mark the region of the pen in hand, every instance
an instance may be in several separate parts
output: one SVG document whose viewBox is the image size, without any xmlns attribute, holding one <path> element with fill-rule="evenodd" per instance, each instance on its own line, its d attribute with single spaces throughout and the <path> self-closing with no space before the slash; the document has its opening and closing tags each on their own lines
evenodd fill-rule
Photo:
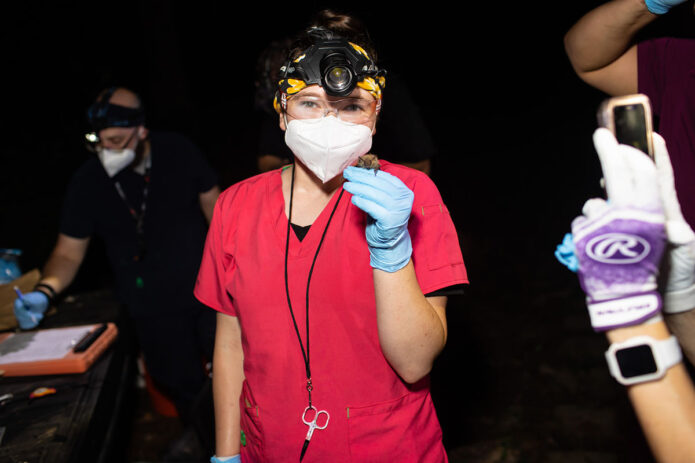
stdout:
<svg viewBox="0 0 695 463">
<path fill-rule="evenodd" d="M 14 289 L 20 301 L 24 307 L 30 317 L 34 323 L 37 323 L 41 320 L 37 320 L 35 314 L 31 311 L 29 306 L 26 301 L 23 294 L 17 286 L 14 286 Z"/>
</svg>

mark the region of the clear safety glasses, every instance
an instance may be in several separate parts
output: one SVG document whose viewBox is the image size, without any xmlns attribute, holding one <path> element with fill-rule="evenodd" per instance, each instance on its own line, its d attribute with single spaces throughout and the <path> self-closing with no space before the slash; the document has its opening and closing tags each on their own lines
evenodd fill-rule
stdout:
<svg viewBox="0 0 695 463">
<path fill-rule="evenodd" d="M 373 119 L 376 115 L 377 101 L 373 98 L 369 98 L 349 97 L 337 99 L 325 100 L 319 97 L 312 95 L 304 95 L 298 94 L 291 97 L 287 100 L 287 112 L 292 118 L 299 119 L 318 119 L 332 113 L 339 119 L 345 122 L 359 124 L 363 124 Z"/>
</svg>

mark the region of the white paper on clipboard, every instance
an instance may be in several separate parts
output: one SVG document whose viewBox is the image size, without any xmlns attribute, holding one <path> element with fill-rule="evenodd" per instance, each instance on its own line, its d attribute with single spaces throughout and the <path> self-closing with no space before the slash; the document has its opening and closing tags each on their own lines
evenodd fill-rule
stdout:
<svg viewBox="0 0 695 463">
<path fill-rule="evenodd" d="M 10 336 L 0 344 L 0 364 L 4 364 L 59 359 L 64 358 L 84 336 L 92 330 L 92 325 L 67 328 L 51 329 L 29 332 L 17 333 Z"/>
</svg>

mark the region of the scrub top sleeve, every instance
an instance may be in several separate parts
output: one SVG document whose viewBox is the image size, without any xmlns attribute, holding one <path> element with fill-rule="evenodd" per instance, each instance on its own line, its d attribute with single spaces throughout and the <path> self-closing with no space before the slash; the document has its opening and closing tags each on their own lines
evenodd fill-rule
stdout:
<svg viewBox="0 0 695 463">
<path fill-rule="evenodd" d="M 236 316 L 236 312 L 231 297 L 227 291 L 226 284 L 234 270 L 234 258 L 229 249 L 232 243 L 231 230 L 226 229 L 224 225 L 225 212 L 229 203 L 228 197 L 223 193 L 218 199 L 215 206 L 211 223 L 209 228 L 202 259 L 194 291 L 194 295 L 201 303 L 227 315 Z"/>
<path fill-rule="evenodd" d="M 444 203 L 434 183 L 423 175 L 413 186 L 415 197 L 409 227 L 413 249 L 412 257 L 417 279 L 424 294 L 430 293 L 439 289 L 455 285 L 465 284 L 469 283 L 456 230 L 448 209 Z"/>
</svg>

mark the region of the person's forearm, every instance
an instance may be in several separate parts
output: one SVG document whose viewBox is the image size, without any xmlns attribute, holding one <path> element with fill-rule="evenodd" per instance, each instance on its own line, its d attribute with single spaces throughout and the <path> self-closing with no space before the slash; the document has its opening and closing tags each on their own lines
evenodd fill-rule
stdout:
<svg viewBox="0 0 695 463">
<path fill-rule="evenodd" d="M 81 265 L 82 259 L 77 259 L 54 252 L 44 266 L 40 283 L 47 284 L 53 288 L 56 293 L 60 293 L 72 283 Z"/>
<path fill-rule="evenodd" d="M 581 18 L 565 35 L 564 42 L 567 55 L 576 72 L 580 74 L 598 70 L 610 64 L 620 57 L 629 47 L 636 33 L 658 16 L 649 12 L 643 0 L 614 0 L 601 5 Z"/>
<path fill-rule="evenodd" d="M 199 204 L 208 224 L 211 222 L 215 204 L 218 197 L 221 191 L 218 186 L 214 186 L 214 187 L 207 191 L 199 194 Z"/>
<path fill-rule="evenodd" d="M 695 390 L 683 362 L 669 369 L 664 377 L 656 381 L 642 383 L 628 387 L 628 395 L 647 439 L 657 461 L 680 462 L 690 462 L 695 452 Z M 612 330 L 606 334 L 611 342 L 622 341 L 640 335 L 648 335 L 658 340 L 667 338 L 671 335 L 663 322 Z"/>
<path fill-rule="evenodd" d="M 227 315 L 218 315 L 218 332 L 216 336 L 213 363 L 213 390 L 215 417 L 216 454 L 225 456 L 238 454 L 240 450 L 240 407 L 239 402 L 243 381 L 243 356 L 240 343 L 233 337 L 228 336 L 225 332 L 224 323 L 220 323 L 220 318 Z"/>
<path fill-rule="evenodd" d="M 373 273 L 376 299 L 378 332 L 381 347 L 387 360 L 405 382 L 414 383 L 430 372 L 433 361 L 445 345 L 447 333 L 443 306 L 440 315 L 422 293 L 416 278 L 412 260 L 405 267 L 395 272 L 390 273 L 375 269 Z"/>
<path fill-rule="evenodd" d="M 672 314 L 664 314 L 665 320 L 670 330 L 678 339 L 683 351 L 683 353 L 693 366 L 695 363 L 695 310 Z"/>
</svg>

